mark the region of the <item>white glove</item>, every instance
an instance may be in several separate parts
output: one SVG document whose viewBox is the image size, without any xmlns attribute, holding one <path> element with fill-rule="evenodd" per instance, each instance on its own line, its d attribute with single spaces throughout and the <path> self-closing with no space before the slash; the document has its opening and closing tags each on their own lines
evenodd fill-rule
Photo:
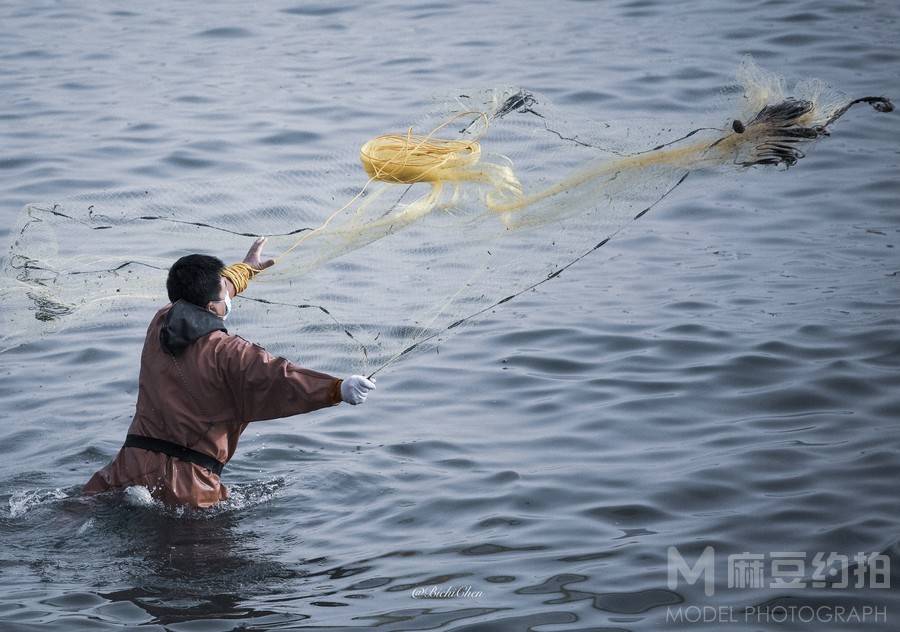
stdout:
<svg viewBox="0 0 900 632">
<path fill-rule="evenodd" d="M 358 405 L 365 401 L 370 390 L 375 390 L 374 378 L 370 380 L 361 375 L 354 375 L 344 380 L 341 385 L 341 396 L 343 401 L 353 405 Z"/>
</svg>

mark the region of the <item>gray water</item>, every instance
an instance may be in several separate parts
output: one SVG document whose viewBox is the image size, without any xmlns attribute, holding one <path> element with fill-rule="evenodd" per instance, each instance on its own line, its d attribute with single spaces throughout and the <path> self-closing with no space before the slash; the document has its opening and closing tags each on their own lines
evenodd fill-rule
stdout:
<svg viewBox="0 0 900 632">
<path fill-rule="evenodd" d="M 897 629 L 900 604 L 895 590 L 865 586 L 728 589 L 724 563 L 729 554 L 776 552 L 802 552 L 808 580 L 814 554 L 886 553 L 893 564 L 892 585 L 900 585 L 900 505 L 895 500 L 900 464 L 900 291 L 899 118 L 854 108 L 795 168 L 707 178 L 673 195 L 626 233 L 550 282 L 494 311 L 435 352 L 393 365 L 363 408 L 344 407 L 250 427 L 224 477 L 237 499 L 220 511 L 180 515 L 112 498 L 82 499 L 77 488 L 116 453 L 133 412 L 139 357 L 149 311 L 112 332 L 48 337 L 0 355 L 0 630 L 232 630 L 287 629 L 478 630 Z M 664 132 L 669 118 L 712 114 L 744 53 L 789 78 L 821 77 L 852 96 L 900 96 L 900 5 L 887 1 L 634 2 L 180 3 L 21 2 L 0 7 L 0 236 L 5 242 L 22 205 L 90 192 L 316 167 L 423 109 L 433 95 L 462 87 L 517 84 L 549 96 L 572 120 L 644 117 Z M 745 608 L 764 605 L 878 609 L 881 615 L 859 622 L 744 619 Z M 707 545 L 716 549 L 715 594 L 704 595 L 702 583 L 666 585 L 669 546 L 693 563 Z M 670 619 L 688 606 L 733 608 L 734 621 L 691 624 Z M 445 599 L 419 598 L 432 587 L 470 592 Z"/>
</svg>

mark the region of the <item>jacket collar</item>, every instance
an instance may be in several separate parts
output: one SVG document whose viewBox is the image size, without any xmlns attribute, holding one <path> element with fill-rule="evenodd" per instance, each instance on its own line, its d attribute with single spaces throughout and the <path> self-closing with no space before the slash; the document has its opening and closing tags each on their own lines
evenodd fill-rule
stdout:
<svg viewBox="0 0 900 632">
<path fill-rule="evenodd" d="M 202 308 L 187 301 L 180 299 L 174 303 L 165 317 L 163 326 L 160 333 L 160 341 L 164 349 L 175 355 L 182 353 L 190 344 L 214 331 L 222 331 L 227 333 L 223 319 Z"/>
</svg>

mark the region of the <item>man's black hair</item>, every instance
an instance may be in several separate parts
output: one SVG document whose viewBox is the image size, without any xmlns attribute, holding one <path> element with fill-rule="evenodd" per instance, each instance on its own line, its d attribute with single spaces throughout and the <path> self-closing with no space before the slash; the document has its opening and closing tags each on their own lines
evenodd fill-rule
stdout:
<svg viewBox="0 0 900 632">
<path fill-rule="evenodd" d="M 204 308 L 208 302 L 219 299 L 221 288 L 220 274 L 225 264 L 216 257 L 199 254 L 192 254 L 180 258 L 172 266 L 169 271 L 166 285 L 169 299 L 172 302 L 182 299 Z"/>
</svg>

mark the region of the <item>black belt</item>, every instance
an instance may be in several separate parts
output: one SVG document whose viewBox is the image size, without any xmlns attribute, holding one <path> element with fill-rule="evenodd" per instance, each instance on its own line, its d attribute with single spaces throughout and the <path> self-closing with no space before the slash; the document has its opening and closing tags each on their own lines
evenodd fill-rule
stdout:
<svg viewBox="0 0 900 632">
<path fill-rule="evenodd" d="M 128 433 L 123 447 L 132 447 L 162 453 L 179 459 L 199 465 L 209 470 L 217 475 L 221 474 L 225 464 L 208 455 L 168 441 Z"/>
</svg>

